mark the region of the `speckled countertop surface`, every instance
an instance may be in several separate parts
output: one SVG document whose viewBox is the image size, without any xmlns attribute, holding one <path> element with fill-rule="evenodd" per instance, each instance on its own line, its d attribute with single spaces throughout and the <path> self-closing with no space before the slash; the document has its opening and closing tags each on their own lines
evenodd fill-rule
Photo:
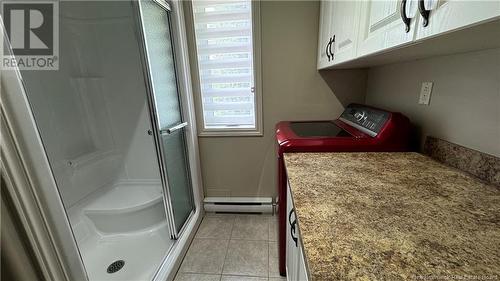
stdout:
<svg viewBox="0 0 500 281">
<path fill-rule="evenodd" d="M 311 278 L 316 280 L 457 280 L 470 280 L 500 280 L 500 192 L 498 188 L 484 183 L 458 170 L 443 165 L 426 156 L 416 153 L 287 153 L 285 157 L 287 172 L 298 219 L 298 223 Z"/>
</svg>

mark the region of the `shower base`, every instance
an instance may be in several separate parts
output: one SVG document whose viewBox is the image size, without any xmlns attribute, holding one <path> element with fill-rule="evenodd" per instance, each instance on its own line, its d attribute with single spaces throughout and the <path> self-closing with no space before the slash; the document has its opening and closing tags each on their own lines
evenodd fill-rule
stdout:
<svg viewBox="0 0 500 281">
<path fill-rule="evenodd" d="M 70 209 L 70 218 L 83 261 L 90 281 L 135 280 L 151 280 L 159 266 L 174 242 L 170 237 L 164 211 L 161 184 L 148 182 L 138 183 L 123 182 L 101 189 Z"/>
<path fill-rule="evenodd" d="M 96 280 L 115 280 L 119 281 L 128 280 L 144 280 L 151 281 L 156 270 L 166 254 L 166 252 L 172 243 L 169 237 L 166 223 L 147 232 L 94 239 L 90 239 L 80 246 L 83 259 L 90 281 Z M 113 273 L 108 273 L 107 268 L 114 262 L 119 260 L 124 260 L 124 266 L 119 270 Z"/>
</svg>

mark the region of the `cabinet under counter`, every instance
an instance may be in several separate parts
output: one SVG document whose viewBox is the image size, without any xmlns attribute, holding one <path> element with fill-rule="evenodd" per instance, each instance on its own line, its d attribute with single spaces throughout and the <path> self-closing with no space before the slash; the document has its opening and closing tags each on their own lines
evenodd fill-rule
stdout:
<svg viewBox="0 0 500 281">
<path fill-rule="evenodd" d="M 500 188 L 483 182 L 461 171 L 444 165 L 418 153 L 287 153 L 284 157 L 297 224 L 297 229 L 307 269 L 308 280 L 398 280 L 435 278 L 446 279 L 456 278 L 479 280 L 500 278 Z"/>
</svg>

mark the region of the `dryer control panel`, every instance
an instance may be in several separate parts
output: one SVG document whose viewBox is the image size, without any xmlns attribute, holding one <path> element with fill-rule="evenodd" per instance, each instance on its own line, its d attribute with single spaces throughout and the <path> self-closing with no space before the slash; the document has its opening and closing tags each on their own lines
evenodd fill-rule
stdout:
<svg viewBox="0 0 500 281">
<path fill-rule="evenodd" d="M 388 112 L 357 104 L 350 104 L 344 111 L 339 118 L 342 121 L 364 132 L 373 137 L 377 135 L 384 126 L 389 119 L 391 114 Z"/>
</svg>

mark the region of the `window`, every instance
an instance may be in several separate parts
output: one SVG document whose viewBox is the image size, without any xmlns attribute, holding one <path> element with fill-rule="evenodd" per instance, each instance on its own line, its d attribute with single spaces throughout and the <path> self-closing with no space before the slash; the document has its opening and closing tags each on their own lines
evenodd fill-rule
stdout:
<svg viewBox="0 0 500 281">
<path fill-rule="evenodd" d="M 258 17 L 258 3 L 254 3 L 250 0 L 235 0 L 213 1 L 193 0 L 192 4 L 193 16 L 193 26 L 196 44 L 196 54 L 198 69 L 199 95 L 198 100 L 200 135 L 261 135 L 261 102 L 260 81 L 257 70 L 260 69 L 260 57 L 259 34 L 258 21 L 252 20 Z"/>
</svg>

